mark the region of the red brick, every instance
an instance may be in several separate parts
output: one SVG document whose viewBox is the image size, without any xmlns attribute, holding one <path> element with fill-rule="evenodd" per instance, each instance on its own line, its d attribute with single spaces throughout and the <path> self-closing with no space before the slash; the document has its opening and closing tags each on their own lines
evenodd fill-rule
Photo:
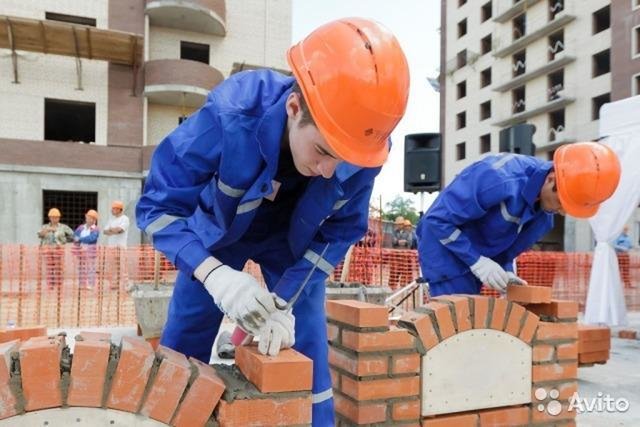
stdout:
<svg viewBox="0 0 640 427">
<path fill-rule="evenodd" d="M 421 359 L 419 353 L 412 353 L 408 354 L 400 354 L 392 356 L 391 367 L 391 374 L 414 373 L 420 373 L 421 365 Z"/>
<path fill-rule="evenodd" d="M 552 361 L 554 357 L 554 353 L 555 349 L 553 345 L 548 345 L 542 344 L 533 346 L 533 350 L 532 359 L 533 362 L 541 362 Z"/>
<path fill-rule="evenodd" d="M 388 327 L 389 323 L 387 307 L 359 301 L 349 300 L 329 300 L 326 304 L 327 317 L 336 321 L 359 327 Z"/>
<path fill-rule="evenodd" d="M 151 388 L 140 412 L 144 415 L 169 425 L 172 418 L 185 389 L 186 389 L 191 374 L 190 365 L 186 358 L 183 354 L 166 347 L 159 346 L 156 355 L 162 358 L 161 362 Z"/>
<path fill-rule="evenodd" d="M 562 363 L 558 363 L 542 365 L 536 365 L 532 366 L 532 382 L 535 383 L 545 381 L 568 380 L 577 378 L 577 366 L 575 362 L 570 362 L 568 363 L 564 362 Z"/>
<path fill-rule="evenodd" d="M 575 418 L 577 410 L 570 411 L 568 410 L 569 402 L 561 402 L 562 409 L 560 413 L 556 415 L 551 415 L 546 412 L 546 410 L 542 411 L 538 409 L 537 405 L 532 405 L 531 412 L 531 420 L 533 424 L 546 423 L 550 423 L 543 425 L 548 425 L 550 424 L 554 426 L 558 425 L 559 426 L 564 427 L 568 425 L 562 422 L 562 420 L 571 419 Z"/>
<path fill-rule="evenodd" d="M 327 333 L 328 341 L 334 343 L 339 343 L 340 337 L 340 328 L 336 325 L 328 323 L 327 326 Z"/>
<path fill-rule="evenodd" d="M 392 407 L 392 419 L 396 421 L 409 420 L 416 420 L 420 418 L 421 413 L 421 409 L 420 400 L 408 400 L 399 402 L 395 402 Z"/>
<path fill-rule="evenodd" d="M 574 339 L 578 338 L 578 331 L 576 323 L 560 323 L 544 322 L 540 321 L 536 333 L 536 340 L 543 340 L 566 339 Z"/>
<path fill-rule="evenodd" d="M 506 313 L 508 305 L 508 301 L 502 298 L 494 298 L 493 301 L 494 302 L 493 307 L 490 318 L 489 328 L 502 331 L 504 327 L 506 317 Z"/>
<path fill-rule="evenodd" d="M 226 387 L 222 379 L 219 377 L 214 368 L 194 358 L 189 358 L 190 363 L 196 368 L 196 377 L 188 390 L 175 415 L 172 426 L 185 427 L 205 425 L 219 401 Z"/>
<path fill-rule="evenodd" d="M 476 329 L 483 329 L 489 327 L 488 323 L 489 317 L 489 304 L 490 298 L 483 296 L 473 296 L 473 307 L 474 305 L 473 313 L 474 321 L 473 327 Z"/>
<path fill-rule="evenodd" d="M 26 341 L 31 338 L 40 336 L 45 337 L 47 336 L 47 328 L 43 324 L 38 326 L 26 327 L 18 327 L 4 330 L 0 330 L 0 343 L 16 340 Z"/>
<path fill-rule="evenodd" d="M 421 307 L 421 309 L 426 309 L 435 315 L 437 326 L 439 330 L 441 339 L 443 340 L 456 334 L 450 309 L 448 304 L 446 304 L 435 302 L 429 302 Z"/>
<path fill-rule="evenodd" d="M 379 379 L 375 380 L 359 381 L 343 376 L 342 379 L 342 392 L 347 395 L 357 400 L 366 400 L 413 396 L 419 394 L 419 390 L 420 380 L 419 376 L 404 377 L 388 379 Z"/>
<path fill-rule="evenodd" d="M 557 360 L 567 360 L 571 359 L 575 360 L 578 356 L 578 345 L 577 341 L 572 343 L 557 344 Z"/>
<path fill-rule="evenodd" d="M 385 403 L 362 403 L 354 401 L 339 393 L 335 393 L 334 398 L 335 412 L 341 415 L 351 421 L 357 424 L 368 424 L 384 422 L 386 419 L 386 411 L 387 407 Z"/>
<path fill-rule="evenodd" d="M 21 345 L 19 352 L 22 378 L 22 385 L 25 401 L 25 410 L 30 411 L 61 406 L 60 367 L 62 344 L 62 339 L 51 338 L 43 340 L 31 339 Z"/>
<path fill-rule="evenodd" d="M 140 337 L 132 337 L 126 336 L 122 338 L 121 351 L 119 361 L 113 377 L 111 388 L 107 401 L 107 407 L 130 412 L 137 412 L 141 400 L 148 380 L 155 356 L 150 344 Z"/>
<path fill-rule="evenodd" d="M 547 316 L 561 320 L 568 319 L 574 319 L 578 317 L 578 301 L 560 300 L 551 300 L 551 303 L 529 304 L 525 308 L 539 316 Z"/>
<path fill-rule="evenodd" d="M 525 308 L 515 303 L 511 303 L 511 310 L 508 317 L 504 331 L 509 334 L 517 337 L 519 333 L 521 325 L 521 319 L 525 316 L 526 312 Z"/>
<path fill-rule="evenodd" d="M 529 421 L 529 407 L 512 407 L 514 408 L 509 408 L 493 410 L 487 410 L 479 412 L 480 422 L 481 427 L 487 426 L 496 427 L 510 427 L 524 425 L 528 425 Z"/>
<path fill-rule="evenodd" d="M 553 389 L 557 390 L 559 394 L 556 400 L 566 400 L 570 399 L 577 390 L 577 381 L 573 380 L 562 384 L 547 385 L 543 387 L 548 393 Z M 540 401 L 536 398 L 535 393 L 540 386 L 534 384 L 531 391 L 531 399 L 534 404 Z M 545 401 L 549 401 L 552 398 L 548 397 Z"/>
<path fill-rule="evenodd" d="M 411 330 L 415 330 L 422 343 L 426 350 L 429 350 L 439 343 L 439 340 L 434 327 L 431 317 L 427 314 L 412 312 L 408 312 L 402 316 L 399 322 L 400 325 Z"/>
<path fill-rule="evenodd" d="M 76 343 L 75 343 L 67 403 L 70 406 L 100 407 L 102 403 L 103 390 L 106 378 L 111 345 L 108 337 L 106 341 L 91 338 L 78 340 L 76 336 Z"/>
<path fill-rule="evenodd" d="M 405 329 L 400 329 L 396 327 L 392 327 L 389 331 L 383 332 L 358 332 L 347 330 L 342 331 L 342 345 L 358 352 L 375 351 L 381 351 L 405 349 L 411 349 L 415 348 L 414 337 Z"/>
<path fill-rule="evenodd" d="M 384 375 L 388 373 L 388 360 L 389 356 L 383 355 L 359 356 L 355 355 L 351 356 L 350 354 L 338 350 L 333 347 L 329 347 L 329 353 L 328 357 L 330 365 L 334 367 L 339 368 L 352 374 L 358 376 Z"/>
<path fill-rule="evenodd" d="M 475 413 L 469 413 L 471 414 L 451 415 L 444 415 L 431 418 L 423 418 L 422 423 L 422 427 L 478 427 L 479 415 Z"/>
<path fill-rule="evenodd" d="M 605 326 L 598 326 L 590 325 L 578 324 L 578 336 L 581 341 L 588 341 L 609 340 L 611 337 L 611 331 L 609 327 Z"/>
<path fill-rule="evenodd" d="M 256 344 L 244 346 L 237 346 L 235 352 L 235 363 L 243 374 L 263 393 L 312 390 L 312 360 L 293 349 L 285 349 L 280 351 L 277 356 L 261 355 Z M 290 374 L 295 371 L 295 375 Z"/>
<path fill-rule="evenodd" d="M 15 406 L 17 402 L 10 388 L 11 352 L 18 351 L 20 340 L 14 340 L 0 344 L 0 419 L 8 418 L 17 414 L 18 412 Z"/>
<path fill-rule="evenodd" d="M 619 338 L 626 339 L 637 339 L 637 331 L 633 330 L 620 330 L 618 334 Z"/>
<path fill-rule="evenodd" d="M 611 346 L 611 340 L 600 340 L 598 341 L 578 341 L 578 353 L 585 353 L 610 350 Z"/>
<path fill-rule="evenodd" d="M 449 302 L 454 306 L 456 325 L 456 330 L 460 332 L 472 329 L 470 316 L 469 299 L 466 297 L 458 295 L 444 295 L 433 299 L 435 301 L 444 303 Z"/>
<path fill-rule="evenodd" d="M 552 299 L 552 288 L 545 286 L 537 286 L 507 285 L 507 292 L 506 296 L 509 301 L 522 303 L 525 304 L 546 303 L 550 303 Z"/>
<path fill-rule="evenodd" d="M 311 396 L 305 397 L 289 397 L 275 398 L 274 394 L 274 398 L 266 399 L 236 400 L 232 402 L 228 402 L 221 400 L 217 410 L 217 419 L 222 427 L 270 426 L 287 425 L 311 425 L 312 409 Z M 184 424 L 185 427 L 193 426 L 197 424 Z"/>
<path fill-rule="evenodd" d="M 334 369 L 330 368 L 330 372 L 332 383 L 333 388 L 336 389 L 340 390 L 341 388 L 340 377 L 340 373 Z"/>
<path fill-rule="evenodd" d="M 539 324 L 539 317 L 531 312 L 527 312 L 525 322 L 521 331 L 518 337 L 523 341 L 530 344 L 537 329 Z"/>
<path fill-rule="evenodd" d="M 578 358 L 579 363 L 604 363 L 609 359 L 610 355 L 610 350 L 602 350 L 604 351 L 591 352 L 579 353 Z"/>
</svg>

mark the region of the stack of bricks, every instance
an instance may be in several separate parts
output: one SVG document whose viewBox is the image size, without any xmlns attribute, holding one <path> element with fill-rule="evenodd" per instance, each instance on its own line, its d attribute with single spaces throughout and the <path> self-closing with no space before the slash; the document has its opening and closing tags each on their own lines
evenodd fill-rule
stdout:
<svg viewBox="0 0 640 427">
<path fill-rule="evenodd" d="M 166 424 L 176 426 L 202 426 L 209 424 L 224 426 L 268 425 L 309 425 L 311 421 L 311 399 L 312 361 L 293 350 L 282 351 L 277 357 L 260 356 L 254 346 L 237 349 L 237 366 L 217 365 L 211 366 L 162 346 L 155 351 L 147 341 L 138 337 L 123 337 L 120 347 L 112 344 L 110 334 L 83 332 L 77 336 L 73 357 L 69 354 L 64 335 L 52 337 L 43 336 L 33 337 L 25 341 L 13 340 L 0 344 L 0 419 L 12 417 L 16 425 L 25 425 L 26 421 L 19 418 L 26 412 L 62 407 L 88 407 L 100 411 L 106 408 L 142 415 Z"/>
<path fill-rule="evenodd" d="M 580 324 L 578 328 L 579 339 L 578 344 L 579 362 L 581 366 L 589 366 L 596 363 L 601 364 L 606 363 L 610 356 L 611 338 L 611 333 L 610 328 L 605 326 L 584 325 Z"/>
<path fill-rule="evenodd" d="M 513 285 L 508 287 L 507 299 L 522 304 L 527 311 L 538 316 L 540 320 L 532 344 L 533 349 L 532 360 L 532 401 L 545 407 L 553 400 L 561 403 L 562 409 L 559 415 L 550 416 L 546 411 L 539 411 L 532 407 L 532 423 L 572 421 L 575 416 L 575 411 L 567 411 L 569 400 L 577 390 L 578 346 L 578 303 L 574 301 L 551 299 L 551 287 L 525 286 L 517 286 Z M 536 395 L 536 391 L 541 394 Z"/>
<path fill-rule="evenodd" d="M 420 415 L 420 355 L 417 349 L 417 339 L 404 329 L 389 325 L 387 307 L 356 301 L 327 301 L 329 352 L 329 360 L 332 376 L 337 424 L 345 426 L 357 424 L 370 424 L 419 425 Z"/>
<path fill-rule="evenodd" d="M 23 327 L 19 327 L 1 330 L 0 331 L 0 343 L 3 343 L 15 340 L 25 341 L 33 337 L 46 336 L 47 332 L 46 327 L 41 325 L 42 326 Z"/>
</svg>

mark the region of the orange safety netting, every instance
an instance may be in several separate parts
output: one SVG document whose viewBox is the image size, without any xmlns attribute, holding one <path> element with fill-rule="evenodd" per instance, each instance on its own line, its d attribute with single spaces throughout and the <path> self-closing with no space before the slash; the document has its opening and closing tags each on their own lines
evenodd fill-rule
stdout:
<svg viewBox="0 0 640 427">
<path fill-rule="evenodd" d="M 42 324 L 51 327 L 76 327 L 136 325 L 133 299 L 127 291 L 137 284 L 172 285 L 177 272 L 170 262 L 147 245 L 126 248 L 95 247 L 91 249 L 70 245 L 60 248 L 20 245 L 0 245 L 0 328 L 13 323 L 22 326 Z M 364 241 L 353 247 L 347 261 L 339 264 L 330 280 L 362 283 L 367 286 L 387 286 L 394 290 L 404 286 L 420 276 L 416 250 L 388 249 L 380 243 L 368 244 Z M 554 297 L 579 301 L 582 310 L 586 299 L 592 260 L 592 253 L 528 252 L 517 258 L 518 274 L 532 285 L 552 286 Z M 624 296 L 629 310 L 640 310 L 640 254 L 619 254 Z M 250 261 L 244 268 L 263 283 L 259 267 Z M 483 289 L 484 294 L 494 294 L 491 290 Z"/>
</svg>

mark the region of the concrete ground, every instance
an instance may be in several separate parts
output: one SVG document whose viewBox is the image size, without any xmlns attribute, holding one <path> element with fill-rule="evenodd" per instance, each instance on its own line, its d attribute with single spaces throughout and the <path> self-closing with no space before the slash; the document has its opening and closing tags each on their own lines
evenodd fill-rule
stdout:
<svg viewBox="0 0 640 427">
<path fill-rule="evenodd" d="M 592 399 L 605 398 L 609 396 L 614 400 L 625 399 L 629 402 L 628 409 L 624 412 L 609 412 L 605 410 L 580 413 L 577 417 L 577 422 L 579 426 L 589 427 L 640 426 L 640 340 L 617 339 L 617 330 L 622 329 L 632 329 L 638 331 L 640 336 L 640 312 L 629 313 L 629 325 L 623 328 L 613 328 L 610 358 L 606 364 L 579 368 L 578 373 L 578 394 L 581 401 L 591 403 Z M 82 330 L 99 331 L 107 331 L 111 333 L 113 342 L 119 343 L 123 336 L 136 336 L 136 327 L 112 327 L 114 328 L 49 329 L 48 334 L 55 334 L 61 331 L 67 331 L 67 341 L 72 350 L 75 343 L 74 336 Z M 210 363 L 233 363 L 233 360 L 224 360 L 217 357 L 214 344 Z M 223 322 L 221 330 L 233 331 L 233 324 L 229 322 Z"/>
<path fill-rule="evenodd" d="M 578 415 L 577 425 L 587 427 L 640 426 L 640 340 L 633 340 L 616 338 L 619 329 L 634 329 L 640 334 L 640 312 L 629 313 L 629 325 L 623 328 L 616 327 L 612 329 L 612 342 L 609 362 L 603 365 L 579 368 L 578 375 L 578 393 L 580 398 L 589 400 L 600 397 L 605 398 L 609 395 L 613 400 L 626 399 L 629 403 L 627 412 L 613 412 L 601 411 L 585 412 Z"/>
</svg>

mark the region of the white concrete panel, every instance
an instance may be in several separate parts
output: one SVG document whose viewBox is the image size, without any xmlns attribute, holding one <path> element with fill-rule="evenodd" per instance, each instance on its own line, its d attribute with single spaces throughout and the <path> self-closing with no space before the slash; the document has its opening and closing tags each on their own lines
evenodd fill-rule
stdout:
<svg viewBox="0 0 640 427">
<path fill-rule="evenodd" d="M 531 377 L 532 349 L 528 344 L 504 332 L 490 329 L 476 329 L 459 333 L 445 340 L 427 352 L 422 358 L 422 415 L 425 416 L 528 403 L 531 401 Z"/>
</svg>

